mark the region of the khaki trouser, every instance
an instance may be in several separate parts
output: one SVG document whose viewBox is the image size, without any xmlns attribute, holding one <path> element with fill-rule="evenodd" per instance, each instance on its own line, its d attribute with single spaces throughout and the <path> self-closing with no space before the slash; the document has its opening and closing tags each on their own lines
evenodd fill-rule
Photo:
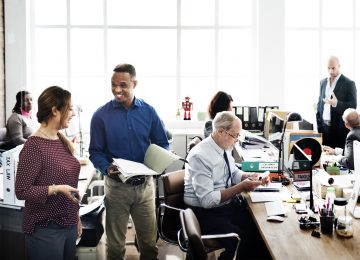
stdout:
<svg viewBox="0 0 360 260">
<path fill-rule="evenodd" d="M 106 176 L 105 183 L 106 229 L 107 241 L 107 260 L 117 259 L 124 259 L 125 253 L 125 245 L 128 220 L 130 214 L 135 225 L 137 240 L 140 252 L 140 259 L 157 259 L 158 249 L 156 245 L 157 234 L 155 208 L 155 199 L 153 178 L 148 177 L 144 184 L 133 186 L 119 182 L 117 182 L 107 177 Z"/>
</svg>

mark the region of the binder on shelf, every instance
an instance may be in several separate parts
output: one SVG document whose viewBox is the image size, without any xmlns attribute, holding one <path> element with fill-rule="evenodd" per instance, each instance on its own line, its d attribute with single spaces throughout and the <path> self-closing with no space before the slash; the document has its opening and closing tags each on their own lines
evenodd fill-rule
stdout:
<svg viewBox="0 0 360 260">
<path fill-rule="evenodd" d="M 243 107 L 241 106 L 236 106 L 234 107 L 233 108 L 233 109 L 235 113 L 236 116 L 242 121 L 243 121 Z"/>
<path fill-rule="evenodd" d="M 259 130 L 258 127 L 258 116 L 257 111 L 258 113 L 257 109 L 258 111 L 257 107 L 249 107 L 249 119 L 250 123 L 249 130 Z"/>
<path fill-rule="evenodd" d="M 10 150 L 6 151 L 2 153 L 3 176 L 3 195 L 4 199 L 3 202 L 4 204 L 15 205 L 23 206 L 25 201 L 21 201 L 16 198 L 15 191 L 15 182 L 16 172 L 19 154 L 23 147 L 23 145 L 20 145 Z"/>
<path fill-rule="evenodd" d="M 249 130 L 250 124 L 249 108 L 250 107 L 243 107 L 243 119 L 242 126 L 243 124 L 243 129 Z"/>
<path fill-rule="evenodd" d="M 258 109 L 258 119 L 257 117 L 258 125 L 258 129 L 263 132 L 264 130 L 265 114 L 265 107 L 259 106 Z"/>
</svg>

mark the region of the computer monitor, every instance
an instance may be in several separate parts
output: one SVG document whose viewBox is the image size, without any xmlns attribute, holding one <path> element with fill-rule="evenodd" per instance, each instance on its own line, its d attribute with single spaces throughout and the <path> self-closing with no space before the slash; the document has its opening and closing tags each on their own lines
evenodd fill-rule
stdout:
<svg viewBox="0 0 360 260">
<path fill-rule="evenodd" d="M 354 162 L 355 180 L 354 187 L 348 202 L 348 208 L 349 212 L 353 215 L 354 218 L 360 218 L 360 208 L 357 204 L 358 199 L 360 192 L 360 142 L 359 142 L 355 140 L 353 143 Z"/>
<path fill-rule="evenodd" d="M 264 137 L 270 141 L 274 141 L 275 140 L 280 139 L 283 129 L 285 120 L 289 112 L 287 111 L 273 110 L 269 110 L 271 111 L 266 111 L 265 119 L 264 132 Z M 298 130 L 305 131 L 307 130 L 312 131 L 313 129 L 313 124 L 309 123 L 309 122 L 303 119 L 303 121 L 301 122 L 288 122 L 286 126 L 287 131 L 288 130 Z"/>
<path fill-rule="evenodd" d="M 270 141 L 281 138 L 281 134 L 283 130 L 284 124 L 285 119 L 288 112 L 284 111 L 274 110 L 270 111 L 267 111 L 265 117 L 264 133 L 264 137 Z"/>
</svg>

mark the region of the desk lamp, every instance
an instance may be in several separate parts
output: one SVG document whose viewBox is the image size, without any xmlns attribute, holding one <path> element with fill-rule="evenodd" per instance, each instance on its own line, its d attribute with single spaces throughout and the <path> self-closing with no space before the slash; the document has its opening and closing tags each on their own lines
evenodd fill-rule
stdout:
<svg viewBox="0 0 360 260">
<path fill-rule="evenodd" d="M 80 147 L 79 150 L 80 148 L 79 154 L 80 158 L 84 157 L 84 148 L 83 135 L 81 121 L 81 112 L 83 112 L 82 108 L 79 104 L 77 107 L 78 119 L 78 123 L 79 123 L 78 127 L 79 133 L 78 132 L 79 136 L 79 140 L 80 138 L 79 143 Z"/>
<path fill-rule="evenodd" d="M 301 122 L 302 120 L 302 119 L 301 115 L 295 112 L 293 112 L 288 114 L 284 123 L 284 125 L 281 138 L 280 141 L 279 153 L 278 160 L 278 165 L 279 181 L 282 180 L 284 167 L 283 144 L 284 136 L 286 131 L 286 127 L 288 122 Z"/>
<path fill-rule="evenodd" d="M 309 169 L 310 187 L 310 196 L 309 201 L 310 199 L 310 204 L 309 208 L 314 212 L 315 212 L 313 196 L 313 190 L 312 175 L 312 171 L 313 165 L 317 162 L 314 162 L 313 158 L 310 158 L 295 142 L 294 146 L 305 158 L 305 159 L 309 161 Z M 333 178 L 330 178 L 329 181 L 330 186 L 333 182 L 334 181 Z"/>
</svg>

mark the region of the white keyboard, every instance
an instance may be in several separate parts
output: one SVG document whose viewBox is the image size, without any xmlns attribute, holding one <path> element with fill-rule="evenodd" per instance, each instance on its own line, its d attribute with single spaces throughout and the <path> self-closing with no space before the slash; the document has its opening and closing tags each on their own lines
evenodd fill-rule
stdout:
<svg viewBox="0 0 360 260">
<path fill-rule="evenodd" d="M 278 200 L 274 201 L 268 202 L 265 202 L 265 204 L 267 215 L 268 216 L 273 216 L 277 215 L 280 216 L 284 216 L 286 212 L 282 201 Z"/>
</svg>

